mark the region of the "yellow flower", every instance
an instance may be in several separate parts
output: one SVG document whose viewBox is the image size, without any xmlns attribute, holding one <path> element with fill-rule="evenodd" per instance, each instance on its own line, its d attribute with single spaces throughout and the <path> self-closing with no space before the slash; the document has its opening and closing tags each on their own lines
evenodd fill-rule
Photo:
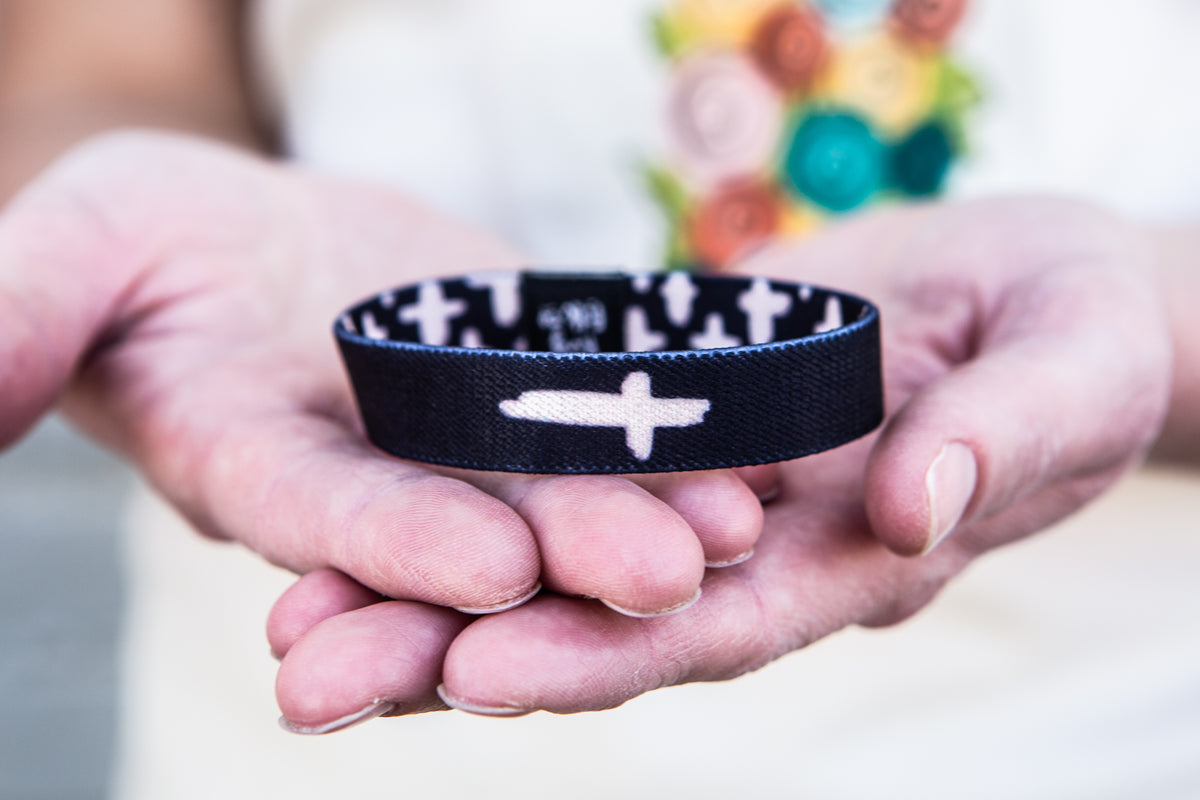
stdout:
<svg viewBox="0 0 1200 800">
<path fill-rule="evenodd" d="M 690 48 L 727 47 L 741 47 L 749 42 L 759 23 L 768 11 L 790 0 L 678 0 L 668 12 L 666 19 L 681 43 Z"/>
<path fill-rule="evenodd" d="M 919 48 L 910 46 L 890 33 L 883 32 L 850 41 L 838 48 L 818 88 L 820 94 L 840 106 L 856 110 L 872 123 L 877 130 L 890 134 L 903 134 L 928 113 L 936 98 L 938 73 L 936 57 Z"/>
<path fill-rule="evenodd" d="M 821 225 L 823 221 L 822 215 L 815 209 L 806 205 L 802 205 L 793 201 L 786 204 L 782 212 L 779 228 L 782 236 L 790 238 L 799 238 L 815 232 Z"/>
</svg>

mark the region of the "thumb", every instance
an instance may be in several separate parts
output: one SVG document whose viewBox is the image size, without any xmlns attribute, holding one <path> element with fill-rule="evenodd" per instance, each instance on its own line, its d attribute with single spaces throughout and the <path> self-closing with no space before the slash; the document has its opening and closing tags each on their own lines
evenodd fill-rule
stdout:
<svg viewBox="0 0 1200 800">
<path fill-rule="evenodd" d="M 106 325 L 116 301 L 136 271 L 129 252 L 104 225 L 97 208 L 89 205 L 82 193 L 71 190 L 70 164 L 61 163 L 15 198 L 0 216 L 0 448 L 11 444 L 52 408 Z"/>
<path fill-rule="evenodd" d="M 1048 525 L 1087 502 L 1142 456 L 1161 425 L 1169 393 L 1170 345 L 1156 293 L 1134 271 L 1094 264 L 1056 267 L 1010 289 L 983 318 L 974 356 L 916 391 L 888 422 L 869 458 L 865 482 L 867 513 L 877 537 L 897 554 L 927 554 L 953 532 L 986 519 L 996 522 L 972 531 L 972 545 L 984 550 Z"/>
</svg>

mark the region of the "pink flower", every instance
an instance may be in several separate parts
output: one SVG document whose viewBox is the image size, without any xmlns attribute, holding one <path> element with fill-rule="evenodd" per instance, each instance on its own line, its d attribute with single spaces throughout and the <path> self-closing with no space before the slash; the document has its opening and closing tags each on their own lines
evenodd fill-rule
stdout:
<svg viewBox="0 0 1200 800">
<path fill-rule="evenodd" d="M 670 125 L 678 158 L 685 176 L 700 184 L 711 185 L 727 179 L 756 172 L 769 162 L 775 152 L 782 124 L 782 100 L 777 91 L 748 59 L 734 54 L 701 55 L 686 61 L 676 73 L 670 105 Z"/>
</svg>

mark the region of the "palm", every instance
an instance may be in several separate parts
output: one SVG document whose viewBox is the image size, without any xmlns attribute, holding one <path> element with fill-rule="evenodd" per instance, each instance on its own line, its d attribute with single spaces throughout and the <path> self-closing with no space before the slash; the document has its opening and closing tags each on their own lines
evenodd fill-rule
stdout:
<svg viewBox="0 0 1200 800">
<path fill-rule="evenodd" d="M 920 608 L 968 559 L 949 547 L 919 561 L 895 555 L 875 539 L 864 508 L 863 475 L 874 436 L 831 452 L 779 465 L 776 477 L 778 494 L 765 508 L 764 530 L 752 559 L 731 569 L 709 571 L 700 603 L 681 615 L 654 620 L 624 620 L 586 601 L 544 595 L 517 609 L 471 623 L 450 645 L 443 675 L 449 693 L 470 703 L 489 706 L 488 698 L 503 697 L 507 706 L 565 712 L 611 707 L 637 694 L 674 683 L 732 678 L 854 623 L 881 624 L 895 622 Z"/>
<path fill-rule="evenodd" d="M 1092 497 L 1139 457 L 1157 431 L 1166 404 L 1169 349 L 1156 297 L 1139 273 L 1148 255 L 1123 226 L 1091 209 L 1063 202 L 1017 201 L 935 207 L 865 219 L 789 249 L 764 254 L 745 268 L 855 290 L 880 302 L 884 325 L 889 420 L 881 433 L 840 450 L 776 467 L 777 498 L 764 508 L 731 473 L 614 477 L 521 477 L 439 471 L 385 457 L 363 442 L 327 327 L 340 308 L 370 291 L 430 275 L 513 264 L 513 254 L 495 241 L 383 191 L 324 180 L 178 139 L 138 134 L 87 146 L 14 202 L 0 223 L 0 295 L 6 330 L 0 362 L 23 365 L 0 375 L 5 402 L 0 441 L 8 441 L 60 396 L 79 424 L 136 460 L 151 480 L 204 531 L 244 542 L 273 561 L 309 574 L 276 606 L 271 625 L 272 646 L 284 654 L 278 696 L 288 718 L 315 731 L 357 714 L 437 708 L 436 684 L 454 704 L 486 711 L 579 710 L 610 706 L 663 684 L 729 678 L 848 625 L 889 623 L 915 611 L 974 555 L 1045 526 Z M 930 512 L 927 472 L 949 442 L 963 445 L 974 467 L 967 495 L 940 518 L 963 524 L 928 557 L 902 559 L 925 548 L 939 518 Z M 652 619 L 633 618 L 577 596 L 596 597 L 636 615 L 668 610 L 692 598 L 703 579 L 703 599 L 686 612 Z M 524 600 L 539 580 L 555 592 L 494 616 L 475 619 L 443 606 L 495 611 Z M 723 571 L 704 567 L 738 560 L 757 540 L 754 559 Z M 768 467 L 745 474 L 760 489 L 772 473 Z"/>
<path fill-rule="evenodd" d="M 457 630 L 467 618 L 436 605 L 492 613 L 525 600 L 542 584 L 564 594 L 595 596 L 630 614 L 660 614 L 695 598 L 707 563 L 732 562 L 752 548 L 761 528 L 761 510 L 752 492 L 731 472 L 635 478 L 506 476 L 433 470 L 387 457 L 364 442 L 329 329 L 339 310 L 371 291 L 433 275 L 514 265 L 513 252 L 490 237 L 429 211 L 386 190 L 321 178 L 188 139 L 145 133 L 116 135 L 82 146 L 13 201 L 0 225 L 0 363 L 20 366 L 0 373 L 0 444 L 7 443 L 57 401 L 92 435 L 131 457 L 151 481 L 204 532 L 243 542 L 272 561 L 297 571 L 332 570 L 355 578 L 354 586 L 323 595 L 306 608 L 315 617 L 383 595 L 431 604 L 418 607 Z M 430 651 L 440 664 L 439 631 Z"/>
<path fill-rule="evenodd" d="M 681 615 L 651 620 L 627 620 L 590 601 L 544 595 L 519 608 L 477 621 L 435 618 L 410 604 L 345 602 L 337 615 L 276 641 L 287 654 L 279 680 L 279 699 L 290 719 L 325 718 L 354 710 L 364 697 L 389 697 L 399 713 L 432 707 L 429 681 L 442 677 L 446 698 L 461 707 L 495 714 L 542 708 L 562 712 L 608 707 L 665 684 L 730 678 L 851 624 L 889 624 L 914 613 L 975 555 L 1045 526 L 1086 502 L 1139 457 L 1156 432 L 1167 397 L 1166 338 L 1154 299 L 1137 274 L 1146 255 L 1124 229 L 1090 209 L 1059 202 L 1009 201 L 896 213 L 863 220 L 801 245 L 761 255 L 746 270 L 835 285 L 876 298 L 883 314 L 888 421 L 883 432 L 832 452 L 778 466 L 774 475 L 779 495 L 765 507 L 765 529 L 751 561 L 706 575 L 702 601 Z M 922 550 L 932 525 L 925 473 L 947 441 L 965 442 L 978 462 L 978 477 L 955 535 L 919 560 L 894 555 Z M 361 662 L 422 664 L 421 679 L 381 685 L 354 669 L 313 679 L 310 670 L 331 652 L 351 650 Z M 442 631 L 437 641 L 383 652 L 362 636 L 364 630 L 413 630 Z M 291 616 L 294 601 L 326 591 L 340 579 L 326 576 L 295 587 L 276 608 L 276 623 Z"/>
</svg>

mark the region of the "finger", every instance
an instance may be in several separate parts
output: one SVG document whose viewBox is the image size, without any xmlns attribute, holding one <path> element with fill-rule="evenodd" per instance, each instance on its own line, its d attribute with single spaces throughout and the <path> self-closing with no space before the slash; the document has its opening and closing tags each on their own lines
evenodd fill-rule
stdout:
<svg viewBox="0 0 1200 800">
<path fill-rule="evenodd" d="M 293 644 L 316 624 L 332 616 L 378 602 L 382 599 L 380 595 L 362 586 L 345 575 L 333 570 L 318 570 L 304 576 L 277 601 L 268 620 L 268 636 L 273 652 L 280 656 L 286 654 Z M 726 490 L 731 494 L 735 503 L 745 505 L 745 490 L 736 479 L 730 480 L 730 476 L 713 473 L 714 480 L 697 481 L 700 489 L 696 497 L 704 497 L 716 490 L 718 497 Z M 669 495 L 679 493 L 675 487 L 685 482 L 671 478 L 655 488 Z M 761 527 L 761 507 L 754 503 L 748 516 L 753 517 L 755 525 Z M 694 517 L 691 523 L 694 528 L 704 528 Z M 730 551 L 735 551 L 743 545 L 734 545 Z M 721 524 L 721 520 L 715 520 L 714 527 Z M 757 527 L 753 535 L 757 539 Z"/>
<path fill-rule="evenodd" d="M 452 470 L 448 473 L 473 482 L 517 509 L 535 531 L 543 557 L 543 579 L 549 588 L 567 594 L 599 598 L 618 611 L 639 617 L 677 612 L 696 599 L 703 566 L 729 566 L 749 558 L 762 526 L 762 507 L 751 489 L 731 471 L 692 472 L 627 476 L 583 476 L 531 477 Z M 696 559 L 696 542 L 704 563 Z"/>
<path fill-rule="evenodd" d="M 761 503 L 768 503 L 774 500 L 778 495 L 780 487 L 779 478 L 779 464 L 763 465 L 739 468 L 734 470 L 739 479 L 754 493 Z"/>
<path fill-rule="evenodd" d="M 542 579 L 547 588 L 565 594 L 598 598 L 626 615 L 653 616 L 676 612 L 695 601 L 705 567 L 705 554 L 695 532 L 675 510 L 629 480 L 611 476 L 556 476 L 522 481 L 503 479 L 490 487 L 528 523 L 538 542 L 542 563 Z"/>
<path fill-rule="evenodd" d="M 631 477 L 632 481 L 669 506 L 689 525 L 700 543 L 708 568 L 731 566 L 749 559 L 762 529 L 762 506 L 754 490 L 732 470 L 706 472 L 666 473 Z"/>
<path fill-rule="evenodd" d="M 14 199 L 0 218 L 0 366 L 0 449 L 16 439 L 57 402 L 81 359 L 107 324 L 111 306 L 140 267 L 135 250 L 103 227 L 102 216 L 76 195 L 57 192 L 54 172 Z"/>
<path fill-rule="evenodd" d="M 369 446 L 337 420 L 285 407 L 254 410 L 242 403 L 229 408 L 194 393 L 182 415 L 187 418 L 187 437 L 172 436 L 172 413 L 161 408 L 141 423 L 138 434 L 160 441 L 180 441 L 177 447 L 142 446 L 139 459 L 171 498 L 203 529 L 237 539 L 276 563 L 301 573 L 331 566 L 387 597 L 449 606 L 473 613 L 502 610 L 537 593 L 540 564 L 536 541 L 524 521 L 501 501 L 461 481 L 437 475 L 420 466 L 388 457 Z"/>
<path fill-rule="evenodd" d="M 886 616 L 909 590 L 925 599 L 960 565 L 948 552 L 920 561 L 899 558 L 871 539 L 858 511 L 853 514 L 818 507 L 788 507 L 784 517 L 769 509 L 767 529 L 755 558 L 734 568 L 709 572 L 700 602 L 680 614 L 654 619 L 626 619 L 595 603 L 546 595 L 518 609 L 476 621 L 455 640 L 446 656 L 441 697 L 452 707 L 481 714 L 510 716 L 538 709 L 567 713 L 614 707 L 643 692 L 685 682 L 730 679 L 852 623 Z"/>
<path fill-rule="evenodd" d="M 417 713 L 445 708 L 436 694 L 444 655 L 454 637 L 464 628 L 470 618 L 444 608 L 402 601 L 388 601 L 345 613 L 321 622 L 300 638 L 284 657 L 277 676 L 276 695 L 283 717 L 281 724 L 290 731 L 307 734 L 329 733 L 378 716 Z"/>
<path fill-rule="evenodd" d="M 285 656 L 296 642 L 317 624 L 329 618 L 383 601 L 383 596 L 335 570 L 321 569 L 304 575 L 276 601 L 268 617 L 267 634 L 272 653 L 279 658 Z"/>
<path fill-rule="evenodd" d="M 1033 280 L 1017 283 L 988 319 L 978 352 L 969 360 L 921 388 L 888 423 L 869 460 L 866 481 L 868 514 L 878 537 L 900 554 L 927 553 L 962 524 L 993 515 L 1059 481 L 1119 472 L 1148 447 L 1165 414 L 1169 355 L 1148 290 L 1123 269 L 1095 263 L 1057 268 Z M 1061 507 L 1059 517 L 1079 506 L 1086 497 Z"/>
<path fill-rule="evenodd" d="M 215 277 L 243 247 L 224 216 L 203 216 L 245 195 L 259 212 L 278 186 L 259 163 L 213 148 L 150 136 L 126 135 L 87 146 L 55 167 L 0 218 L 0 322 L 0 341 L 0 441 L 13 437 L 56 399 L 69 379 L 76 423 L 135 459 L 154 483 L 202 529 L 214 535 L 239 539 L 277 563 L 301 572 L 332 566 L 387 595 L 485 611 L 504 607 L 536 591 L 537 546 L 522 520 L 498 501 L 466 485 L 384 457 L 364 444 L 348 424 L 323 410 L 327 405 L 350 405 L 331 342 L 321 336 L 326 351 L 316 351 L 309 335 L 289 339 L 294 318 L 273 316 L 254 292 L 255 282 L 221 284 Z M 166 193 L 154 180 L 139 182 L 145 163 L 162 163 L 179 184 Z M 196 217 L 218 221 L 212 242 L 188 227 Z M 110 204 L 110 191 L 132 185 L 122 203 Z M 191 269 L 158 270 L 171 255 Z M 219 253 L 205 269 L 206 245 Z M 263 218 L 252 214 L 239 224 L 252 227 Z"/>
</svg>

